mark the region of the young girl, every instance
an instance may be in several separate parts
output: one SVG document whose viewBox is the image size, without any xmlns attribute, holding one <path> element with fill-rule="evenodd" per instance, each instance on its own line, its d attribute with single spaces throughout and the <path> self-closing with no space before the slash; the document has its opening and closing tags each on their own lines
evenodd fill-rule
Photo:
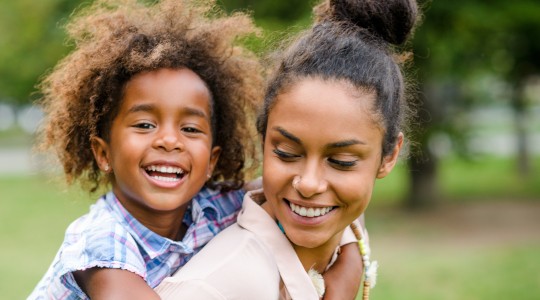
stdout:
<svg viewBox="0 0 540 300">
<path fill-rule="evenodd" d="M 68 27 L 70 36 L 75 42 L 75 50 L 59 64 L 43 83 L 43 106 L 47 116 L 42 147 L 54 149 L 70 182 L 77 180 L 87 183 L 91 192 L 109 183 L 113 189 L 94 204 L 89 213 L 72 223 L 67 230 L 65 239 L 51 266 L 30 297 L 68 299 L 107 296 L 139 297 L 144 298 L 157 297 L 151 288 L 175 271 L 201 249 L 215 234 L 234 222 L 242 201 L 246 157 L 253 161 L 253 135 L 248 120 L 261 96 L 261 80 L 259 63 L 252 53 L 235 45 L 235 41 L 256 31 L 249 18 L 242 14 L 211 18 L 206 16 L 215 8 L 208 2 L 200 3 L 172 0 L 146 6 L 134 1 L 98 1 L 77 15 Z"/>
<path fill-rule="evenodd" d="M 263 111 L 258 120 L 258 129 L 263 139 L 263 191 L 250 192 L 246 196 L 237 223 L 218 235 L 201 252 L 173 277 L 164 280 L 157 290 L 164 299 L 319 299 L 325 291 L 321 288 L 316 288 L 307 273 L 312 270 L 322 273 L 331 265 L 344 230 L 365 210 L 370 200 L 375 180 L 387 176 L 395 165 L 404 139 L 402 124 L 408 113 L 404 94 L 405 87 L 399 64 L 393 52 L 394 45 L 403 45 L 414 26 L 418 9 L 414 0 L 373 1 L 365 0 L 327 0 L 318 7 L 319 22 L 284 51 L 277 68 L 269 83 Z"/>
<path fill-rule="evenodd" d="M 108 184 L 113 188 L 92 206 L 89 213 L 74 221 L 66 231 L 65 239 L 48 271 L 29 298 L 34 299 L 85 299 L 89 298 L 158 299 L 157 295 L 152 289 L 190 259 L 216 234 L 234 222 L 242 201 L 246 157 L 253 161 L 253 139 L 248 122 L 260 96 L 261 79 L 258 61 L 248 50 L 235 45 L 235 41 L 256 31 L 248 17 L 242 14 L 218 16 L 211 2 L 167 0 L 147 6 L 134 0 L 99 0 L 76 16 L 67 27 L 75 45 L 74 51 L 59 64 L 43 83 L 43 106 L 47 116 L 43 132 L 42 148 L 55 150 L 69 182 L 80 181 L 87 184 L 92 192 Z M 343 270 L 357 270 L 355 266 Z"/>
</svg>

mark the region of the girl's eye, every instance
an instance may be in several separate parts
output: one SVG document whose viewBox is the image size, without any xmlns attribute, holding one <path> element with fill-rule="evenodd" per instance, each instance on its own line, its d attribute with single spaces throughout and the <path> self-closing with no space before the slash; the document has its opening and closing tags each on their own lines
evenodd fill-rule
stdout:
<svg viewBox="0 0 540 300">
<path fill-rule="evenodd" d="M 273 151 L 281 160 L 288 161 L 292 161 L 300 157 L 300 155 L 298 155 L 286 152 L 283 151 L 278 149 L 274 149 Z"/>
<path fill-rule="evenodd" d="M 194 127 L 184 127 L 183 126 L 182 131 L 189 133 L 201 133 L 202 131 Z"/>
<path fill-rule="evenodd" d="M 357 164 L 357 160 L 349 161 L 338 160 L 331 158 L 329 158 L 327 159 L 329 163 L 338 167 L 338 168 L 345 169 L 353 167 Z"/>
<path fill-rule="evenodd" d="M 141 122 L 143 123 L 138 123 L 134 125 L 134 127 L 142 129 L 152 129 L 156 127 L 153 124 L 145 122 Z"/>
</svg>

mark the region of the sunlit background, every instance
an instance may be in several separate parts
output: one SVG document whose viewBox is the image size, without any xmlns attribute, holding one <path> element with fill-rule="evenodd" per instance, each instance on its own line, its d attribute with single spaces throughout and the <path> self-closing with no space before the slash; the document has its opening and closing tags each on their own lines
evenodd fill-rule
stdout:
<svg viewBox="0 0 540 300">
<path fill-rule="evenodd" d="M 413 97 L 419 112 L 410 140 L 411 147 L 395 171 L 387 178 L 377 183 L 376 192 L 366 214 L 372 245 L 372 255 L 380 264 L 378 283 L 372 294 L 372 299 L 540 299 L 540 0 L 507 1 L 499 0 L 434 0 L 421 3 L 424 14 L 422 22 L 407 50 L 412 51 L 413 60 L 407 71 L 418 92 Z M 63 185 L 59 168 L 33 152 L 34 133 L 43 113 L 32 103 L 39 97 L 35 85 L 69 50 L 62 27 L 72 10 L 92 1 L 56 0 L 0 0 L 0 239 L 0 290 L 4 299 L 22 299 L 28 295 L 46 270 L 58 248 L 68 224 L 86 211 L 97 196 Z M 279 39 L 310 25 L 312 1 L 288 0 L 219 0 L 228 11 L 249 9 L 264 30 L 264 40 L 251 42 L 251 47 L 262 54 L 273 47 Z"/>
</svg>

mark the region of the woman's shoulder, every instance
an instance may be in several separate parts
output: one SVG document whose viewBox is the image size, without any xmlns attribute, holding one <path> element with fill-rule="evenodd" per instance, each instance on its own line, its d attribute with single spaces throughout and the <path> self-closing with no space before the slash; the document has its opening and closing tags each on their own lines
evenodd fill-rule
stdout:
<svg viewBox="0 0 540 300">
<path fill-rule="evenodd" d="M 189 262 L 173 276 L 165 279 L 157 289 L 158 292 L 176 290 L 174 297 L 185 296 L 190 289 L 195 287 L 202 288 L 223 296 L 223 299 L 261 299 L 261 294 L 270 299 L 278 299 L 280 276 L 274 257 L 268 248 L 260 240 L 256 235 L 234 224 L 218 235 Z"/>
</svg>

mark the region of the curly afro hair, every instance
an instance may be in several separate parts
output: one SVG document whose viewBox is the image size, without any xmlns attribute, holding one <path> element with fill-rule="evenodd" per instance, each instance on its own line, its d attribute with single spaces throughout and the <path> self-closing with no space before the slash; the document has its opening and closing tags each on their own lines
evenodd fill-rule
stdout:
<svg viewBox="0 0 540 300">
<path fill-rule="evenodd" d="M 262 70 L 256 55 L 241 45 L 242 39 L 258 33 L 249 16 L 242 13 L 226 15 L 216 8 L 214 0 L 199 1 L 193 0 L 165 0 L 152 4 L 143 4 L 135 0 L 96 0 L 93 4 L 76 12 L 66 26 L 69 36 L 74 43 L 74 50 L 58 64 L 39 86 L 43 95 L 40 101 L 46 116 L 39 145 L 40 150 L 54 150 L 62 165 L 68 184 L 78 180 L 94 192 L 101 186 L 110 183 L 110 179 L 101 173 L 91 151 L 91 139 L 96 136 L 108 140 L 111 123 L 117 114 L 125 84 L 136 74 L 163 68 L 188 68 L 198 74 L 207 84 L 212 95 L 213 107 L 213 144 L 222 148 L 220 158 L 208 185 L 225 189 L 239 189 L 243 184 L 245 175 L 256 169 L 257 163 L 255 143 L 257 136 L 250 122 L 255 116 L 258 104 L 262 97 Z"/>
</svg>

